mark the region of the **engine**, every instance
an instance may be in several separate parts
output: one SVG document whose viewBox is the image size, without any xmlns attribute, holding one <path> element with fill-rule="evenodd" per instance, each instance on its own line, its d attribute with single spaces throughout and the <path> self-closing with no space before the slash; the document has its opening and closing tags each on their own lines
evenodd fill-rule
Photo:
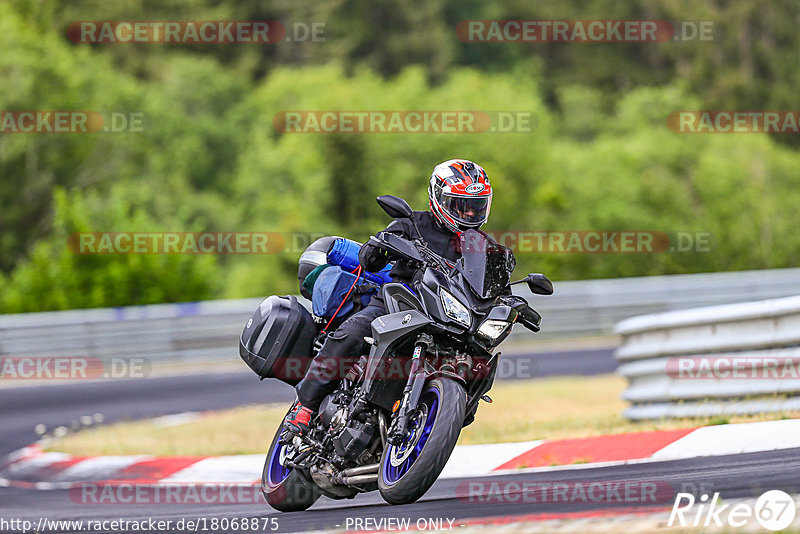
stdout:
<svg viewBox="0 0 800 534">
<path fill-rule="evenodd" d="M 320 419 L 327 428 L 335 451 L 342 459 L 355 460 L 366 450 L 374 434 L 374 427 L 367 421 L 361 421 L 356 418 L 351 417 L 348 408 L 349 402 L 334 394 L 325 398 L 320 407 Z"/>
</svg>

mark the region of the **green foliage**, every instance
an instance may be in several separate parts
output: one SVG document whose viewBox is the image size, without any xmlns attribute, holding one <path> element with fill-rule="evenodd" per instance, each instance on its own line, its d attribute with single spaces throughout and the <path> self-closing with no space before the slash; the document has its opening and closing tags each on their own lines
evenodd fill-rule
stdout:
<svg viewBox="0 0 800 534">
<path fill-rule="evenodd" d="M 91 232 L 103 227 L 107 231 L 144 232 L 158 231 L 158 227 L 146 214 L 112 191 L 110 198 L 101 198 L 95 194 L 67 193 L 59 188 L 54 191 L 54 230 L 50 237 L 37 243 L 29 259 L 20 263 L 6 282 L 0 297 L 0 309 L 6 312 L 22 312 L 49 309 L 66 309 L 182 301 L 189 295 L 196 299 L 211 298 L 218 290 L 220 283 L 220 273 L 213 255 L 145 254 L 79 254 L 67 245 L 69 237 L 78 232 Z"/>
</svg>

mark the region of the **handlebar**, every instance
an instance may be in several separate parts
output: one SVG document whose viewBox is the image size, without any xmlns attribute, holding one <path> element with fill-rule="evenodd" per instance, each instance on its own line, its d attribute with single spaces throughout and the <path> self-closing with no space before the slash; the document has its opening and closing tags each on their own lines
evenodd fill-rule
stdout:
<svg viewBox="0 0 800 534">
<path fill-rule="evenodd" d="M 405 259 L 440 268 L 444 266 L 448 266 L 446 261 L 428 247 L 421 238 L 410 240 L 398 235 L 383 231 L 369 239 L 377 246 Z"/>
</svg>

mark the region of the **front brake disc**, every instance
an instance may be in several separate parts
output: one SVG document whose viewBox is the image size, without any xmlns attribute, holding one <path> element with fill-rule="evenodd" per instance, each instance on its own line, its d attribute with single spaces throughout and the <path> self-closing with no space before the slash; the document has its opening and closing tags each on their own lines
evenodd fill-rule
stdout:
<svg viewBox="0 0 800 534">
<path fill-rule="evenodd" d="M 393 467 L 397 467 L 406 461 L 414 450 L 420 439 L 427 416 L 428 409 L 426 405 L 422 404 L 412 417 L 410 423 L 410 434 L 407 433 L 405 438 L 399 446 L 393 446 L 390 455 L 390 463 Z"/>
</svg>

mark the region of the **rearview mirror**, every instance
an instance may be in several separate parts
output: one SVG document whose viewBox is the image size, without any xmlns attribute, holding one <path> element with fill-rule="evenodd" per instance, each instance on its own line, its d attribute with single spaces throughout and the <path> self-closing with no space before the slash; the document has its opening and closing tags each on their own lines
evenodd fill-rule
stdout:
<svg viewBox="0 0 800 534">
<path fill-rule="evenodd" d="M 406 201 L 401 198 L 391 195 L 383 195 L 376 198 L 377 202 L 388 215 L 393 218 L 412 218 L 413 211 Z"/>
<path fill-rule="evenodd" d="M 552 282 L 544 275 L 540 273 L 530 273 L 524 280 L 528 285 L 532 293 L 542 295 L 552 295 L 554 290 Z"/>
</svg>

